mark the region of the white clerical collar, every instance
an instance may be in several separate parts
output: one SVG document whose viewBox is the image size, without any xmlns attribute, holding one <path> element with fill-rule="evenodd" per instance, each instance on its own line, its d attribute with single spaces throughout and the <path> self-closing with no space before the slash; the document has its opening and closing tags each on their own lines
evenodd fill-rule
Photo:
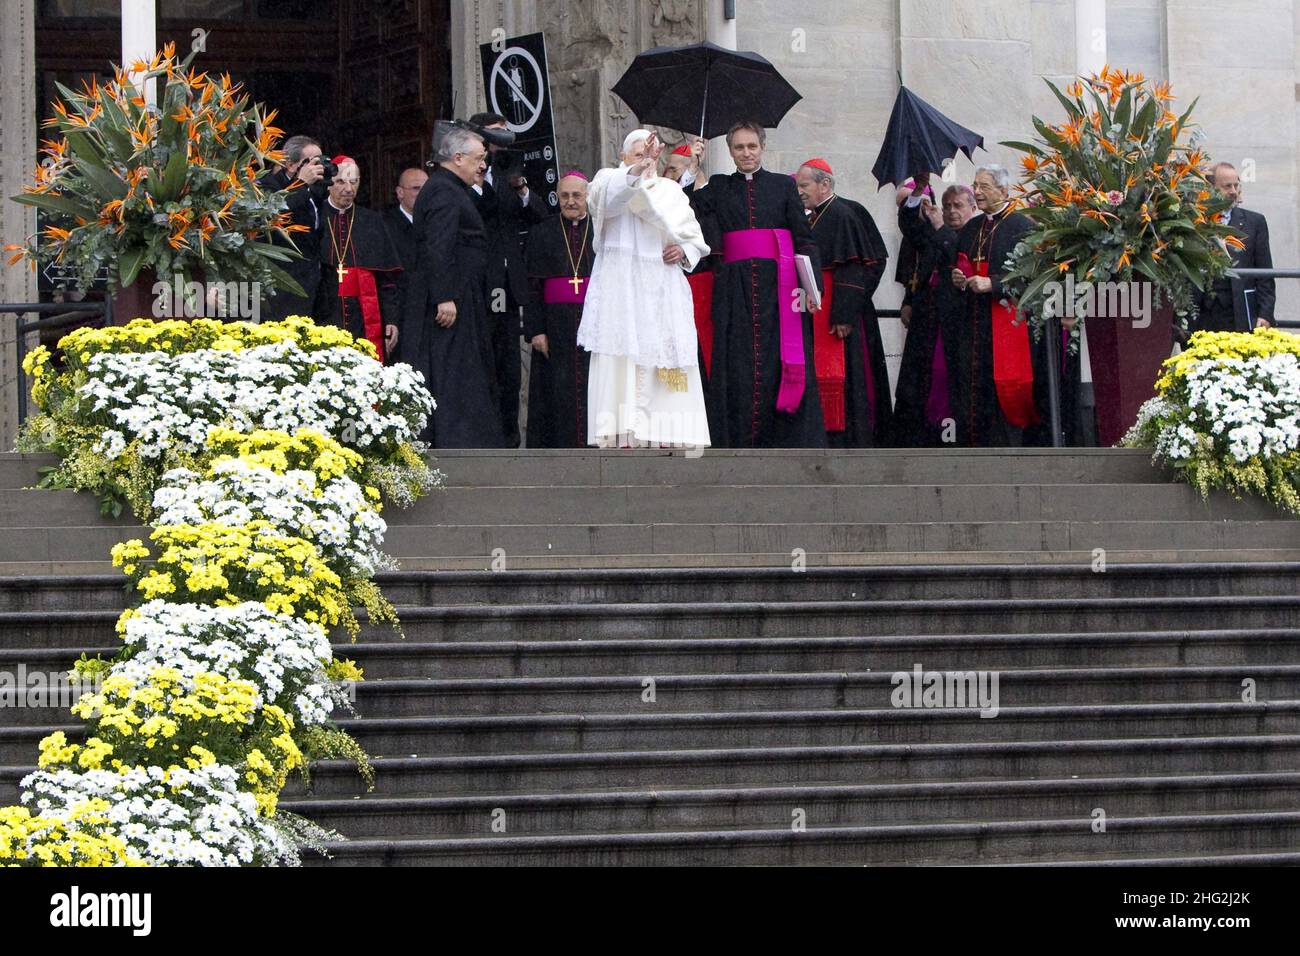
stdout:
<svg viewBox="0 0 1300 956">
<path fill-rule="evenodd" d="M 399 209 L 403 215 L 407 220 L 413 224 L 413 214 L 407 211 L 404 207 L 399 204 Z"/>
<path fill-rule="evenodd" d="M 1010 204 L 1009 200 L 1002 204 L 999 208 L 988 214 L 991 218 L 995 218 L 1003 213 L 1007 209 Z"/>
<path fill-rule="evenodd" d="M 330 207 L 332 207 L 336 212 L 343 213 L 349 210 L 340 208 L 333 202 L 332 197 L 327 197 L 327 201 Z M 348 209 L 354 208 L 355 204 L 353 206 L 349 206 Z"/>
<path fill-rule="evenodd" d="M 745 173 L 743 174 L 745 179 L 748 181 L 753 179 L 755 175 L 758 170 L 755 170 L 755 172 Z"/>
</svg>

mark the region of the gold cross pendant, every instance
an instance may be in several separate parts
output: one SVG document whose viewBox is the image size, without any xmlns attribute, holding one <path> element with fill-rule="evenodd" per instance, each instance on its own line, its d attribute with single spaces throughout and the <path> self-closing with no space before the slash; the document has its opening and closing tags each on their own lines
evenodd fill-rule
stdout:
<svg viewBox="0 0 1300 956">
<path fill-rule="evenodd" d="M 581 290 L 582 278 L 575 275 L 569 282 L 573 287 L 574 295 L 578 294 Z"/>
<path fill-rule="evenodd" d="M 338 280 L 341 284 L 344 280 L 347 270 L 341 262 L 337 267 L 337 272 Z"/>
</svg>

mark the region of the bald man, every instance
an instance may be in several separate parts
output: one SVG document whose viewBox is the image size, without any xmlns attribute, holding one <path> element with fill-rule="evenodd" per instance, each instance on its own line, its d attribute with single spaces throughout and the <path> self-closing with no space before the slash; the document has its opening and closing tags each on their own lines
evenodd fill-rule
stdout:
<svg viewBox="0 0 1300 956">
<path fill-rule="evenodd" d="M 422 187 L 429 177 L 424 169 L 409 166 L 401 172 L 395 191 L 396 204 L 384 211 L 385 223 L 389 228 L 403 264 L 404 269 L 409 270 L 412 266 L 415 254 L 415 242 L 413 222 L 414 205 Z"/>
</svg>

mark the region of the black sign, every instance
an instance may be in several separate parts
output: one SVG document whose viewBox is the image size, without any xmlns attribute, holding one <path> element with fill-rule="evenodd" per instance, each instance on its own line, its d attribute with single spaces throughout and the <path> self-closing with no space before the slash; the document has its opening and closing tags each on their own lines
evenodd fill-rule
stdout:
<svg viewBox="0 0 1300 956">
<path fill-rule="evenodd" d="M 507 126 L 517 135 L 511 151 L 517 162 L 522 162 L 524 173 L 534 194 L 544 196 L 550 209 L 557 208 L 558 170 L 545 42 L 542 33 L 499 40 L 480 45 L 480 50 L 488 110 L 506 117 Z"/>
</svg>

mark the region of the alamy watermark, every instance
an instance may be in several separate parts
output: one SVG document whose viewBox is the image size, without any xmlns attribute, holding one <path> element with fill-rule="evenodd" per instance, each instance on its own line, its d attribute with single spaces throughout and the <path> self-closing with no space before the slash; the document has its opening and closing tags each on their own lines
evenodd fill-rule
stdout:
<svg viewBox="0 0 1300 956">
<path fill-rule="evenodd" d="M 82 678 L 70 679 L 67 671 L 52 671 L 30 670 L 21 662 L 15 670 L 0 670 L 0 708 L 70 708 L 86 693 L 99 693 L 101 681 L 97 678 Z"/>
<path fill-rule="evenodd" d="M 153 302 L 152 311 L 155 318 L 167 317 L 240 319 L 255 322 L 260 321 L 261 282 L 212 282 L 186 281 L 182 275 L 175 274 L 171 282 L 157 281 L 152 287 Z"/>
<path fill-rule="evenodd" d="M 1152 320 L 1152 284 L 1143 282 L 1075 282 L 1073 274 L 1067 274 L 1064 281 L 1050 281 L 1043 286 L 1045 294 L 1044 308 L 1047 315 L 1065 318 L 1101 318 L 1131 320 L 1134 328 L 1148 328 Z"/>
<path fill-rule="evenodd" d="M 979 708 L 981 718 L 995 718 L 999 711 L 999 671 L 925 671 L 918 662 L 911 671 L 897 671 L 891 677 L 891 683 L 894 687 L 890 697 L 892 707 L 906 709 L 950 709 Z"/>
</svg>

